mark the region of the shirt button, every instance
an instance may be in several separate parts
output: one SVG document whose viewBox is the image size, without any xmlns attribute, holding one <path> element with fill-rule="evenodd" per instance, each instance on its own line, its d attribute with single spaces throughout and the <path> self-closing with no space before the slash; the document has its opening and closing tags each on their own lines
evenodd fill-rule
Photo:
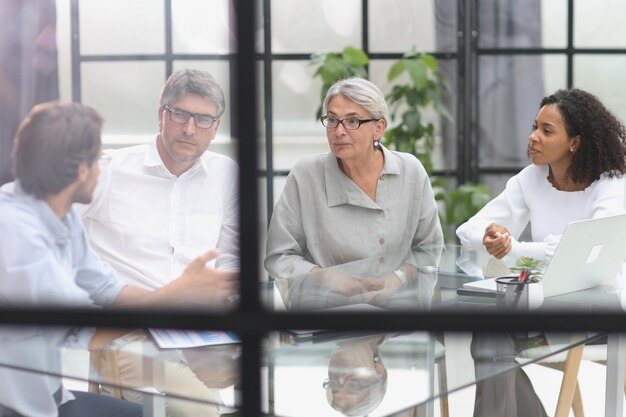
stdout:
<svg viewBox="0 0 626 417">
<path fill-rule="evenodd" d="M 384 257 L 380 257 L 379 259 L 379 263 L 384 263 L 385 260 Z"/>
<path fill-rule="evenodd" d="M 385 239 L 384 238 L 380 238 L 379 240 L 379 244 L 382 245 L 385 243 Z"/>
<path fill-rule="evenodd" d="M 383 181 L 384 181 L 385 177 L 384 174 L 381 174 L 380 176 L 380 180 Z"/>
</svg>

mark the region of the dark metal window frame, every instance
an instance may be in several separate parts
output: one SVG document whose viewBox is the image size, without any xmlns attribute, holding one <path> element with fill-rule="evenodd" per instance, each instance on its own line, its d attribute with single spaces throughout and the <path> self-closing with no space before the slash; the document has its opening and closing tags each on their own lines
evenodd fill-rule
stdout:
<svg viewBox="0 0 626 417">
<path fill-rule="evenodd" d="M 308 59 L 308 55 L 272 55 L 270 50 L 271 32 L 270 0 L 262 0 L 263 19 L 266 30 L 264 41 L 266 49 L 262 55 L 255 51 L 256 2 L 236 1 L 233 12 L 238 42 L 236 55 L 176 55 L 171 52 L 171 0 L 165 0 L 166 14 L 166 53 L 162 55 L 114 56 L 81 56 L 79 52 L 78 14 L 79 0 L 71 0 L 73 100 L 81 101 L 80 66 L 82 62 L 144 60 L 166 61 L 166 75 L 172 72 L 172 61 L 190 59 L 227 60 L 231 66 L 232 114 L 239 141 L 247 145 L 238 147 L 241 181 L 241 219 L 242 246 L 241 301 L 239 308 L 231 314 L 223 314 L 183 311 L 143 310 L 110 310 L 28 309 L 0 306 L 0 324 L 75 325 L 122 327 L 157 327 L 232 330 L 240 334 L 242 341 L 242 412 L 247 417 L 260 416 L 261 394 L 262 339 L 269 331 L 293 328 L 330 328 L 343 331 L 352 330 L 399 331 L 404 330 L 449 331 L 492 331 L 535 330 L 539 322 L 542 330 L 577 331 L 581 330 L 616 331 L 626 329 L 626 317 L 621 314 L 532 314 L 524 315 L 471 313 L 462 315 L 437 313 L 337 314 L 320 316 L 313 313 L 277 313 L 265 310 L 259 300 L 258 210 L 258 178 L 260 173 L 266 176 L 269 201 L 273 201 L 271 192 L 273 176 L 287 174 L 272 169 L 272 138 L 271 67 L 273 60 L 288 59 Z M 459 23 L 458 72 L 458 115 L 457 124 L 459 165 L 456 172 L 443 172 L 442 175 L 456 175 L 459 180 L 475 179 L 482 173 L 517 173 L 518 167 L 482 169 L 477 165 L 478 141 L 475 130 L 479 105 L 475 97 L 478 76 L 477 57 L 482 54 L 504 55 L 517 54 L 567 54 L 568 87 L 573 85 L 573 59 L 576 54 L 626 54 L 626 49 L 577 49 L 573 47 L 573 0 L 568 0 L 568 46 L 562 49 L 481 49 L 477 47 L 477 11 L 478 0 L 458 0 Z M 256 66 L 261 61 L 264 67 L 266 146 L 268 161 L 266 172 L 257 170 L 257 116 L 258 112 Z M 371 54 L 376 59 L 397 59 L 395 54 Z M 368 49 L 367 24 L 363 24 L 363 48 Z M 367 0 L 363 0 L 364 22 L 367 23 Z M 237 120 L 247 120 L 242 124 L 237 124 Z M 446 53 L 441 58 L 450 58 Z"/>
</svg>

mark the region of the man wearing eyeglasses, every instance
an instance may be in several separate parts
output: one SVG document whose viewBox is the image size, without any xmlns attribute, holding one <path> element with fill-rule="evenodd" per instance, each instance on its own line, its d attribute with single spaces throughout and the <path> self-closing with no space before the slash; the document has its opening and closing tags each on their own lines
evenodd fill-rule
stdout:
<svg viewBox="0 0 626 417">
<path fill-rule="evenodd" d="M 220 251 L 220 256 L 207 265 L 220 270 L 239 271 L 238 182 L 238 166 L 228 157 L 207 150 L 216 135 L 225 107 L 224 93 L 212 76 L 205 71 L 185 69 L 173 73 L 162 88 L 158 110 L 158 133 L 152 143 L 107 151 L 110 161 L 102 166 L 102 175 L 92 204 L 82 210 L 82 218 L 94 249 L 114 268 L 122 280 L 149 289 L 161 287 L 180 274 L 187 264 L 201 253 L 214 248 Z M 145 381 L 146 385 L 160 388 L 159 383 L 167 384 L 167 391 L 180 387 L 182 393 L 201 398 L 219 400 L 217 390 L 208 388 L 185 366 L 172 366 L 165 369 L 164 381 Z M 138 387 L 141 370 L 139 360 L 119 351 L 119 367 L 122 381 Z M 208 410 L 198 404 L 167 401 L 168 416 L 218 415 L 218 409 Z M 140 344 L 147 336 L 142 332 L 134 332 L 115 342 Z M 141 401 L 140 395 L 127 392 L 125 398 Z"/>
</svg>

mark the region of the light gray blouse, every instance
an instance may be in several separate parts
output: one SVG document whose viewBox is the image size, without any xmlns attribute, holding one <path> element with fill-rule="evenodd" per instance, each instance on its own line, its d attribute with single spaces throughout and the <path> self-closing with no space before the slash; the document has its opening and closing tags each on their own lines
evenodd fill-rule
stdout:
<svg viewBox="0 0 626 417">
<path fill-rule="evenodd" d="M 305 157 L 292 168 L 281 196 L 274 211 L 269 228 L 265 266 L 272 278 L 279 279 L 303 275 L 316 266 L 324 268 L 379 255 L 381 264 L 385 263 L 384 254 L 392 251 L 405 250 L 417 245 L 443 244 L 443 236 L 433 192 L 426 171 L 417 158 L 407 153 L 390 151 L 381 146 L 384 156 L 384 165 L 377 186 L 375 202 L 339 169 L 337 158 L 331 153 Z"/>
</svg>

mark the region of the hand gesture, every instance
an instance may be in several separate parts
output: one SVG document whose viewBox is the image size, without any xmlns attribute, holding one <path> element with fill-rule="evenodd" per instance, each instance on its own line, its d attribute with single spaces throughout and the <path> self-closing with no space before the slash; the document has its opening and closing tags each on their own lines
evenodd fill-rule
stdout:
<svg viewBox="0 0 626 417">
<path fill-rule="evenodd" d="M 489 254 L 490 254 L 498 259 L 501 259 L 511 251 L 512 247 L 512 243 L 510 234 L 507 228 L 498 224 L 492 223 L 485 230 L 483 238 L 483 243 Z"/>
<path fill-rule="evenodd" d="M 214 307 L 232 307 L 232 301 L 239 289 L 239 280 L 238 273 L 222 271 L 215 269 L 206 267 L 205 264 L 220 255 L 218 250 L 212 250 L 200 256 L 192 261 L 186 268 L 181 276 L 168 285 L 173 293 L 170 295 L 180 297 L 181 305 L 190 304 L 205 306 L 209 308 Z"/>
</svg>

